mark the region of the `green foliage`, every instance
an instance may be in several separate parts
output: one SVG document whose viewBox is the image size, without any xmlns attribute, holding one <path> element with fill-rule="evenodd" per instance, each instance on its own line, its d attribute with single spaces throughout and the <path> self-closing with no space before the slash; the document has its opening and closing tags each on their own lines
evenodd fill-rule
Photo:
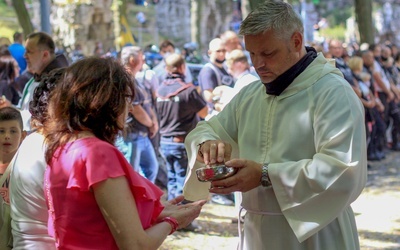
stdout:
<svg viewBox="0 0 400 250">
<path fill-rule="evenodd" d="M 15 31 L 22 31 L 22 29 L 19 24 L 14 9 L 6 4 L 5 1 L 0 1 L 0 37 L 6 37 L 12 41 L 12 37 Z"/>
<path fill-rule="evenodd" d="M 334 26 L 336 27 L 328 28 L 320 30 L 320 35 L 328 39 L 338 39 L 343 41 L 345 40 L 345 36 L 346 28 L 343 26 Z"/>
</svg>

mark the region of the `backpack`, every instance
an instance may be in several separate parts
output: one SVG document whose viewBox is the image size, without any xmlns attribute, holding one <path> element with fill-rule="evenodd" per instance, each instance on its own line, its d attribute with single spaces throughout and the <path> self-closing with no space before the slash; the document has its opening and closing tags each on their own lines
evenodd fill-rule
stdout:
<svg viewBox="0 0 400 250">
<path fill-rule="evenodd" d="M 223 74 L 214 64 L 210 63 L 207 63 L 203 66 L 206 67 L 211 68 L 215 74 L 217 78 L 217 86 L 225 85 L 230 86 L 232 85 L 234 80 L 233 80 L 232 76 Z"/>
</svg>

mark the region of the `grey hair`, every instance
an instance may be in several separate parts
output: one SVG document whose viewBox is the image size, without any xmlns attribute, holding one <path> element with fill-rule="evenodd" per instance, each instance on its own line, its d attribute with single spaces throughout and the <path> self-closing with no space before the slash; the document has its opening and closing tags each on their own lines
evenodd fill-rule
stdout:
<svg viewBox="0 0 400 250">
<path fill-rule="evenodd" d="M 132 56 L 136 61 L 138 58 L 139 54 L 143 53 L 142 52 L 142 50 L 140 47 L 136 46 L 127 46 L 123 48 L 121 52 L 121 62 L 123 65 L 127 65 L 129 62 L 129 60 Z"/>
<path fill-rule="evenodd" d="M 288 39 L 292 36 L 294 32 L 299 32 L 302 34 L 304 33 L 304 29 L 302 20 L 300 16 L 296 13 L 291 5 L 285 2 L 281 1 L 271 0 L 267 0 L 250 13 L 241 24 L 239 34 L 242 35 L 257 35 L 265 32 L 271 30 L 273 30 L 277 36 L 281 39 Z"/>
</svg>

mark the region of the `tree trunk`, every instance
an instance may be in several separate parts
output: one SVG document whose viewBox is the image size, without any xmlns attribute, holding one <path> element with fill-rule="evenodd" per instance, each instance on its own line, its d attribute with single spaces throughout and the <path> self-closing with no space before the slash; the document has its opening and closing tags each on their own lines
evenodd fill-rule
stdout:
<svg viewBox="0 0 400 250">
<path fill-rule="evenodd" d="M 172 41 L 176 47 L 180 48 L 186 43 L 191 41 L 191 11 L 190 13 L 191 1 L 189 0 L 176 0 L 172 1 L 164 0 L 159 2 L 155 7 L 156 13 L 156 24 L 160 34 L 165 37 Z"/>
<path fill-rule="evenodd" d="M 241 10 L 242 14 L 242 18 L 245 19 L 249 13 L 253 10 L 260 4 L 264 2 L 266 0 L 242 0 L 242 5 Z"/>
<path fill-rule="evenodd" d="M 374 34 L 375 29 L 373 25 L 372 18 L 372 0 L 355 0 L 355 10 L 356 22 L 357 22 L 360 35 L 360 43 L 366 43 L 370 44 L 374 43 Z"/>
<path fill-rule="evenodd" d="M 112 0 L 99 0 L 85 1 L 81 0 L 76 3 L 65 4 L 57 2 L 53 2 L 52 15 L 53 38 L 59 48 L 63 48 L 68 52 L 70 52 L 79 44 L 82 48 L 84 55 L 89 56 L 94 55 L 94 51 L 97 45 L 101 44 L 103 49 L 103 54 L 115 48 L 114 19 L 112 6 L 113 2 Z"/>
<path fill-rule="evenodd" d="M 233 2 L 229 0 L 196 0 L 199 9 L 198 12 L 198 30 L 199 40 L 196 41 L 200 46 L 202 54 L 208 52 L 208 45 L 210 41 L 218 36 L 225 31 L 230 29 L 229 25 L 232 19 L 233 7 Z"/>
<path fill-rule="evenodd" d="M 12 3 L 16 12 L 19 23 L 21 26 L 23 30 L 25 37 L 34 31 L 34 29 L 30 19 L 30 16 L 25 6 L 24 0 L 13 0 Z"/>
</svg>

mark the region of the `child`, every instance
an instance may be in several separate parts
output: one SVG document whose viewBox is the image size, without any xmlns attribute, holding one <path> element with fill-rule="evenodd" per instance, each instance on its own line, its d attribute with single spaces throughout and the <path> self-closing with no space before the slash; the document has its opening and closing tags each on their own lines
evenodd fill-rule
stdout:
<svg viewBox="0 0 400 250">
<path fill-rule="evenodd" d="M 26 131 L 23 131 L 23 124 L 21 115 L 20 111 L 14 108 L 10 107 L 5 107 L 0 109 L 0 175 L 3 175 L 7 168 L 10 162 L 14 156 L 18 149 L 20 144 L 26 135 Z M 0 193 L 4 200 L 9 204 L 8 187 L 9 182 L 7 180 L 1 188 L 0 186 Z"/>
</svg>

